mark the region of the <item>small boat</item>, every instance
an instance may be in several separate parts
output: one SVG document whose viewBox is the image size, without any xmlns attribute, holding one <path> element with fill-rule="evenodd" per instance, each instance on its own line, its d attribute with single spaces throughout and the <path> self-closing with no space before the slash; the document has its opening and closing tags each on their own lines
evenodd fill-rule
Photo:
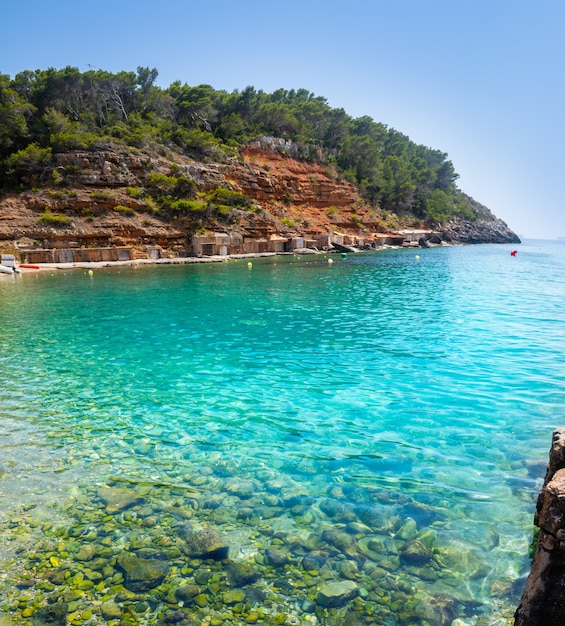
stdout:
<svg viewBox="0 0 565 626">
<path fill-rule="evenodd" d="M 17 269 L 15 256 L 12 254 L 2 254 L 0 257 L 0 272 L 7 274 L 19 273 L 19 270 Z"/>
<path fill-rule="evenodd" d="M 40 270 L 40 266 L 39 265 L 29 264 L 19 264 L 20 269 L 21 268 L 34 269 Z"/>
</svg>

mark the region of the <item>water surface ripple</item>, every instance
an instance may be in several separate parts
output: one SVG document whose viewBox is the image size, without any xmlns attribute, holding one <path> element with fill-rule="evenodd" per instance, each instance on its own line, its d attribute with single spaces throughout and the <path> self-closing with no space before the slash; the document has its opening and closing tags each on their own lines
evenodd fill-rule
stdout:
<svg viewBox="0 0 565 626">
<path fill-rule="evenodd" d="M 341 623 L 353 609 L 359 624 L 502 624 L 513 612 L 527 572 L 535 497 L 543 475 L 552 429 L 563 425 L 565 245 L 531 241 L 512 258 L 507 246 L 450 247 L 416 251 L 401 250 L 334 258 L 332 265 L 322 256 L 284 257 L 212 264 L 104 269 L 89 277 L 84 270 L 43 272 L 0 282 L 0 522 L 6 533 L 22 515 L 30 527 L 0 542 L 0 559 L 10 571 L 0 597 L 15 611 L 13 582 L 29 575 L 31 544 L 52 524 L 83 523 L 77 510 L 103 507 L 95 494 L 103 485 L 143 486 L 147 506 L 180 520 L 173 507 L 193 507 L 183 516 L 230 535 L 232 558 L 269 565 L 273 536 L 283 531 L 303 538 L 297 547 L 278 537 L 287 553 L 286 576 L 297 576 L 308 549 L 324 555 L 327 570 L 301 595 L 296 591 L 278 596 L 280 611 L 300 623 Z M 314 608 L 318 590 L 329 581 L 354 580 L 360 597 L 337 608 Z M 322 533 L 329 528 L 347 533 L 355 547 L 348 550 Z M 409 543 L 424 542 L 427 554 L 410 560 Z M 191 485 L 194 494 L 180 506 L 178 488 Z M 381 549 L 362 553 L 368 536 L 378 540 Z M 212 619 L 212 591 L 204 591 L 209 603 L 198 610 Z M 79 622 L 98 623 L 81 604 Z M 254 494 L 232 485 L 249 480 Z M 149 602 L 147 615 L 163 610 Z M 348 572 L 345 562 L 354 561 L 354 573 Z"/>
</svg>

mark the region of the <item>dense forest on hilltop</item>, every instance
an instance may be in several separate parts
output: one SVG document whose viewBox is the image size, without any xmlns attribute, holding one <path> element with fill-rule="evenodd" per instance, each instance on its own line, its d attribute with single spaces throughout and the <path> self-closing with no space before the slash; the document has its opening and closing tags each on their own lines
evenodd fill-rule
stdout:
<svg viewBox="0 0 565 626">
<path fill-rule="evenodd" d="M 177 81 L 165 89 L 156 85 L 158 70 L 140 67 L 134 72 L 111 73 L 101 70 L 80 71 L 73 67 L 22 72 L 13 77 L 0 74 L 0 189 L 17 190 L 59 182 L 53 154 L 79 149 L 96 151 L 110 148 L 157 152 L 164 147 L 198 160 L 224 162 L 253 139 L 266 136 L 284 139 L 279 149 L 292 152 L 292 156 L 333 166 L 346 179 L 356 184 L 367 203 L 384 211 L 412 217 L 430 224 L 443 222 L 457 216 L 471 221 L 477 217 L 477 204 L 456 187 L 457 174 L 446 153 L 413 143 L 407 136 L 368 117 L 352 118 L 342 109 L 331 108 L 326 99 L 303 89 L 279 89 L 269 94 L 250 86 L 230 93 L 206 85 L 190 86 Z"/>
</svg>

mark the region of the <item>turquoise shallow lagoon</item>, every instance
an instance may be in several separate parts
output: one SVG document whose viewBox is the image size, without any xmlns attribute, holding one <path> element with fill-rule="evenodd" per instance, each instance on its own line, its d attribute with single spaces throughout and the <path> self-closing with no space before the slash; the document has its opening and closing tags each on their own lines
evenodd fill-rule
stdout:
<svg viewBox="0 0 565 626">
<path fill-rule="evenodd" d="M 565 244 L 528 240 L 512 258 L 508 246 L 478 246 L 386 251 L 348 256 L 290 256 L 195 265 L 122 267 L 99 270 L 48 271 L 0 280 L 0 608 L 15 624 L 45 614 L 46 606 L 63 605 L 71 623 L 346 624 L 508 625 L 527 575 L 535 498 L 543 477 L 553 428 L 564 425 L 565 354 Z M 164 579 L 135 584 L 122 555 L 164 565 Z M 211 537 L 228 555 L 187 548 L 188 537 Z M 253 573 L 247 579 L 233 573 L 245 568 Z"/>
</svg>

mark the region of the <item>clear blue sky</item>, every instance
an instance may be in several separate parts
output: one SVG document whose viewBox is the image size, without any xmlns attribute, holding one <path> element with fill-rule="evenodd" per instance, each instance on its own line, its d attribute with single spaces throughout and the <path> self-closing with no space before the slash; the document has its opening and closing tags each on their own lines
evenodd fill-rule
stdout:
<svg viewBox="0 0 565 626">
<path fill-rule="evenodd" d="M 418 143 L 447 152 L 459 175 L 459 188 L 487 206 L 521 236 L 551 238 L 565 235 L 565 119 L 565 0 L 288 0 L 279 3 L 266 0 L 164 0 L 160 2 L 99 0 L 95 2 L 29 0 L 25 2 L 6 2 L 0 13 L 3 25 L 0 41 L 0 72 L 12 76 L 25 69 L 73 66 L 85 72 L 90 66 L 110 71 L 135 70 L 139 66 L 156 67 L 159 72 L 158 84 L 164 87 L 176 80 L 193 85 L 204 83 L 230 91 L 251 85 L 268 93 L 278 88 L 306 88 L 355 117 L 367 115 L 400 131 Z"/>
</svg>

